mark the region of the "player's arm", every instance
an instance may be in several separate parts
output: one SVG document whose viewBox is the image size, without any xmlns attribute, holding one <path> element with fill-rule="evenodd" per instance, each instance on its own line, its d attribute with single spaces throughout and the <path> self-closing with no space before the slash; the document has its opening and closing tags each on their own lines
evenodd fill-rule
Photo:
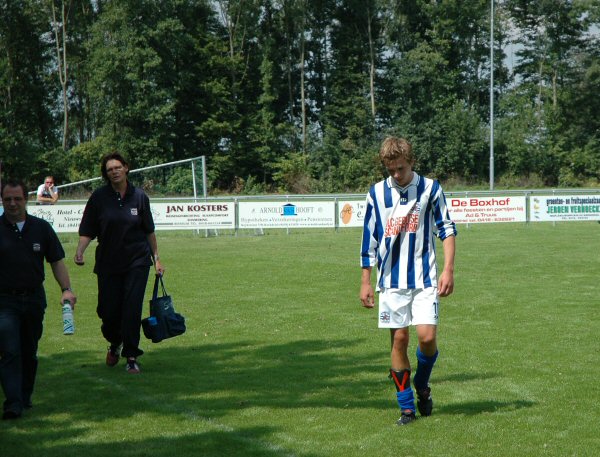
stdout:
<svg viewBox="0 0 600 457">
<path fill-rule="evenodd" d="M 363 306 L 367 308 L 374 308 L 374 291 L 371 282 L 371 275 L 372 267 L 362 267 L 361 278 L 360 299 Z"/>
<path fill-rule="evenodd" d="M 449 296 L 453 292 L 454 286 L 454 270 L 455 248 L 455 235 L 451 235 L 446 237 L 443 241 L 444 261 L 444 265 L 442 273 L 438 281 L 438 292 L 441 297 Z"/>
<path fill-rule="evenodd" d="M 375 260 L 376 252 L 378 245 L 378 241 L 375 228 L 376 224 L 376 215 L 373 201 L 375 194 L 374 187 L 371 188 L 366 198 L 366 212 L 363 229 L 361 248 L 361 277 L 360 298 L 362 305 L 367 308 L 374 308 L 374 291 L 371 282 L 371 273 Z"/>
</svg>

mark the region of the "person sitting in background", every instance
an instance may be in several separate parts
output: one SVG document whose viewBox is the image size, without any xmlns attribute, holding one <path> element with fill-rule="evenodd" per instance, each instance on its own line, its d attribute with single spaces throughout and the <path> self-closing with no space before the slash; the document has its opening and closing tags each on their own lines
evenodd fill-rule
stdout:
<svg viewBox="0 0 600 457">
<path fill-rule="evenodd" d="M 37 192 L 37 204 L 46 205 L 50 204 L 55 204 L 58 199 L 58 188 L 54 184 L 54 178 L 51 176 L 47 176 L 44 183 L 39 186 Z"/>
</svg>

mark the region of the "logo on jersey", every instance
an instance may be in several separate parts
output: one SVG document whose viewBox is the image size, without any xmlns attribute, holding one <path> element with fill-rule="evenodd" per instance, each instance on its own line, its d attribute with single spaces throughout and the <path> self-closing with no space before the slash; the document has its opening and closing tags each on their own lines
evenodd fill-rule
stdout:
<svg viewBox="0 0 600 457">
<path fill-rule="evenodd" d="M 418 228 L 419 216 L 418 212 L 410 212 L 407 216 L 397 217 L 393 217 L 387 220 L 384 233 L 384 237 L 396 236 L 401 233 L 416 233 Z"/>
<path fill-rule="evenodd" d="M 389 312 L 385 311 L 380 314 L 380 322 L 383 323 L 390 323 L 390 321 L 391 317 Z"/>
<path fill-rule="evenodd" d="M 136 216 L 138 215 L 138 209 L 136 208 L 131 208 L 131 215 Z"/>
<path fill-rule="evenodd" d="M 36 252 L 41 252 L 41 245 L 38 243 L 33 243 L 33 251 Z"/>
</svg>

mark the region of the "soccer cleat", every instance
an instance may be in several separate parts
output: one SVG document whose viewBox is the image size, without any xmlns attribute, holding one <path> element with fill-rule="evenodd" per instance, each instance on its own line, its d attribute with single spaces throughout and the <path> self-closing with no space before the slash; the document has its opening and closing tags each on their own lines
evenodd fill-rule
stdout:
<svg viewBox="0 0 600 457">
<path fill-rule="evenodd" d="M 106 357 L 106 365 L 111 367 L 117 365 L 120 357 L 119 352 L 120 354 L 120 346 L 114 348 L 111 344 L 108 349 Z"/>
<path fill-rule="evenodd" d="M 433 402 L 431 396 L 431 390 L 429 386 L 420 390 L 416 390 L 417 396 L 417 407 L 420 415 L 425 417 L 431 415 L 433 406 Z"/>
<path fill-rule="evenodd" d="M 396 423 L 399 426 L 407 425 L 417 420 L 417 418 L 414 412 L 410 410 L 405 410 L 407 411 L 403 411 L 401 416 Z"/>
<path fill-rule="evenodd" d="M 140 369 L 134 357 L 129 357 L 127 360 L 126 367 L 126 371 L 131 374 L 139 374 L 141 370 Z"/>
</svg>

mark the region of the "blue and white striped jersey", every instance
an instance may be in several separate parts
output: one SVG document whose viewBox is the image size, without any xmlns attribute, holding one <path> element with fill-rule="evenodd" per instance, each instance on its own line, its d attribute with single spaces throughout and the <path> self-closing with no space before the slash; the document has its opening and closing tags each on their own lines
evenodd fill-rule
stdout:
<svg viewBox="0 0 600 457">
<path fill-rule="evenodd" d="M 439 182 L 419 175 L 413 171 L 413 179 L 407 187 L 401 188 L 391 176 L 373 185 L 367 195 L 361 252 L 361 267 L 372 267 L 377 265 L 377 290 L 386 289 L 410 289 L 432 287 L 437 287 L 437 272 L 435 252 L 435 236 L 443 240 L 449 236 L 456 236 L 457 232 L 455 224 L 450 218 L 444 194 Z"/>
</svg>

